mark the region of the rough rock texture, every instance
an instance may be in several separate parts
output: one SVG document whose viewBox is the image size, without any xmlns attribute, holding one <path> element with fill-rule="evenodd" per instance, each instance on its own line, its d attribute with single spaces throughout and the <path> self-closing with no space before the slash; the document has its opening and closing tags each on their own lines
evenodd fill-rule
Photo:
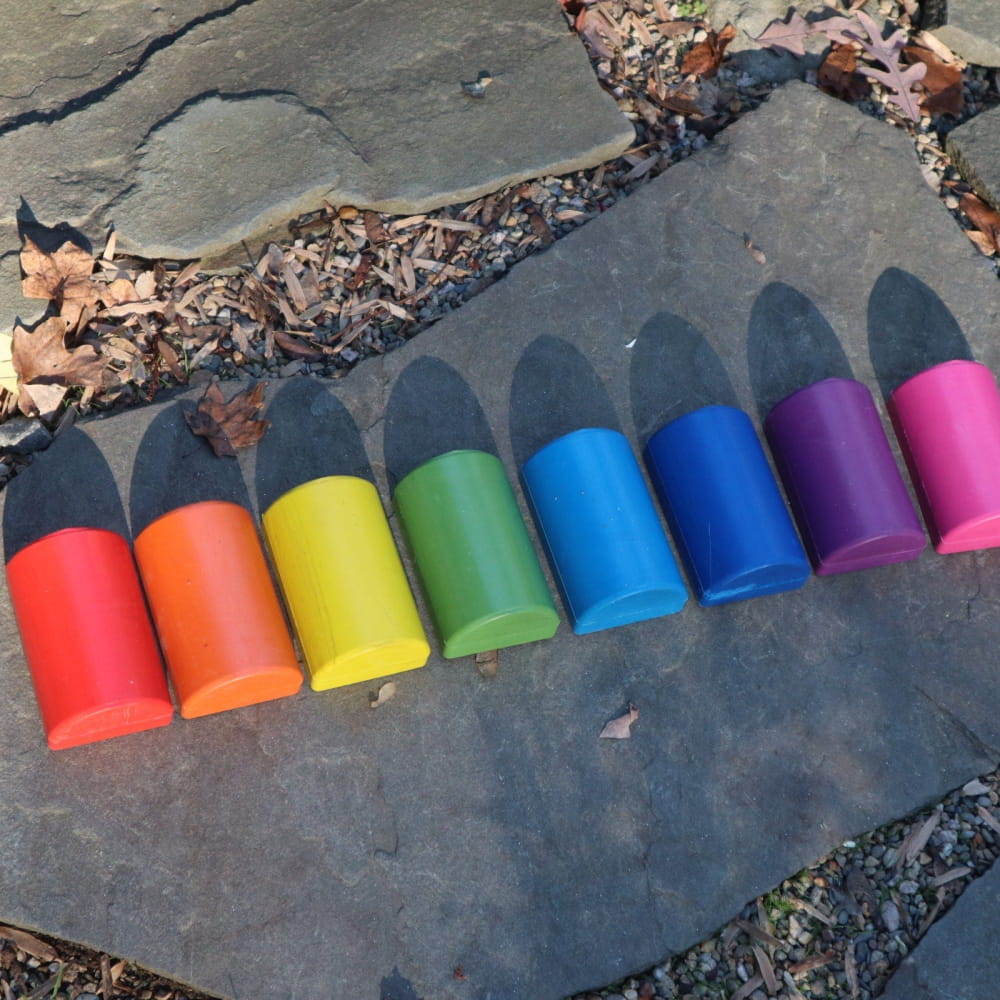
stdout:
<svg viewBox="0 0 1000 1000">
<path fill-rule="evenodd" d="M 0 844 L 0 917 L 94 944 L 230 997 L 316 999 L 548 1000 L 611 981 L 702 939 L 743 904 L 853 834 L 912 811 L 1000 760 L 1000 703 L 994 668 L 1000 633 L 1000 551 L 940 557 L 928 550 L 917 562 L 810 582 L 799 592 L 706 610 L 692 603 L 672 617 L 578 638 L 563 625 L 553 640 L 501 652 L 498 676 L 484 679 L 471 662 L 440 659 L 400 678 L 396 698 L 372 712 L 368 685 L 314 693 L 59 754 L 47 752 L 10 611 L 0 613 L 0 789 L 6 820 Z M 621 427 L 638 449 L 661 422 L 701 403 L 732 399 L 757 418 L 772 400 L 845 364 L 877 394 L 930 363 L 969 353 L 1000 368 L 995 276 L 924 183 L 905 135 L 801 84 L 791 84 L 705 149 L 534 259 L 408 345 L 329 384 L 295 379 L 271 391 L 269 435 L 240 463 L 211 459 L 170 402 L 63 433 L 3 494 L 6 554 L 53 527 L 80 522 L 135 529 L 168 505 L 214 494 L 260 504 L 303 479 L 336 471 L 371 474 L 384 495 L 411 462 L 454 446 L 495 447 L 515 481 L 517 463 L 544 439 L 596 421 Z M 631 701 L 641 712 L 629 741 L 598 740 L 598 732 Z M 744 232 L 767 254 L 763 265 L 744 248 Z"/>
<path fill-rule="evenodd" d="M 996 867 L 971 885 L 945 917 L 933 926 L 914 952 L 904 960 L 882 994 L 883 1000 L 981 1000 L 996 995 L 999 962 L 996 944 L 1000 929 L 1000 868 Z"/>
<path fill-rule="evenodd" d="M 982 113 L 952 131 L 948 137 L 948 152 L 956 162 L 962 174 L 980 196 L 1000 209 L 1000 107 Z"/>
<path fill-rule="evenodd" d="M 1000 0 L 948 0 L 946 7 L 946 20 L 944 24 L 931 30 L 934 35 L 963 59 L 973 64 L 995 67 L 1000 66 Z"/>
<path fill-rule="evenodd" d="M 99 244 L 111 223 L 120 231 L 120 247 L 149 257 L 192 258 L 219 256 L 327 200 L 404 211 L 418 211 L 493 191 L 508 181 L 574 169 L 612 158 L 632 141 L 634 130 L 594 78 L 583 45 L 568 29 L 554 0 L 503 0 L 487 5 L 441 0 L 244 0 L 227 4 L 171 5 L 167 34 L 150 37 L 167 15 L 138 0 L 122 0 L 79 12 L 94 40 L 67 34 L 65 5 L 48 4 L 27 36 L 37 46 L 0 89 L 27 95 L 1 108 L 0 132 L 0 168 L 7 196 L 0 213 L 0 324 L 5 327 L 17 313 L 31 312 L 16 294 L 18 227 L 36 218 L 49 225 L 68 222 Z M 72 95 L 65 79 L 30 88 L 31 74 L 55 61 L 52 77 L 80 77 Z M 482 99 L 471 98 L 460 86 L 485 70 L 494 76 Z M 45 115 L 24 117 L 23 108 L 33 93 Z"/>
</svg>

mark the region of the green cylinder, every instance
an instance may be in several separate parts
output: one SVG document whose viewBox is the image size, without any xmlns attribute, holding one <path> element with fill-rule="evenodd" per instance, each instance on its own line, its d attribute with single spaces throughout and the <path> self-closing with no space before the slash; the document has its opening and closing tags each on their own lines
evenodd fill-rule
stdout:
<svg viewBox="0 0 1000 1000">
<path fill-rule="evenodd" d="M 442 454 L 416 468 L 399 483 L 393 498 L 446 659 L 549 638 L 557 631 L 559 619 L 539 563 L 502 464 L 493 454 L 472 450 L 458 450 Z"/>
</svg>

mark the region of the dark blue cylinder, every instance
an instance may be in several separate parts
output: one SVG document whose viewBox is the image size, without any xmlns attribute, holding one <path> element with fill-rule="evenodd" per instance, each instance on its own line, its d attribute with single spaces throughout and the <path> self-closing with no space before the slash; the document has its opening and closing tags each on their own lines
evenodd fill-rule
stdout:
<svg viewBox="0 0 1000 1000">
<path fill-rule="evenodd" d="M 686 588 L 638 464 L 626 438 L 615 430 L 589 427 L 560 437 L 534 454 L 522 467 L 526 493 L 575 632 L 583 634 L 675 613 L 682 608 L 687 598 Z"/>
<path fill-rule="evenodd" d="M 694 411 L 665 425 L 650 438 L 645 451 L 646 462 L 693 588 L 701 606 L 710 606 L 799 588 L 809 578 L 810 566 L 752 423 L 743 411 L 727 406 L 709 406 Z"/>
</svg>

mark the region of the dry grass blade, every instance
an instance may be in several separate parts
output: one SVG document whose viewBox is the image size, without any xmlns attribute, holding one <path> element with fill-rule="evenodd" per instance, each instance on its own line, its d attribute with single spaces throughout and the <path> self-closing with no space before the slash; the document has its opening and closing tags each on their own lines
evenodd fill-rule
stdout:
<svg viewBox="0 0 1000 1000">
<path fill-rule="evenodd" d="M 102 954 L 100 959 L 101 975 L 101 985 L 98 991 L 106 1000 L 110 1000 L 114 991 L 114 981 L 111 968 L 110 957 L 106 954 Z"/>
<path fill-rule="evenodd" d="M 821 922 L 830 927 L 834 926 L 834 921 L 832 917 L 806 901 L 795 898 L 783 897 L 783 901 L 790 903 Z"/>
<path fill-rule="evenodd" d="M 934 887 L 940 887 L 974 872 L 974 869 L 967 866 L 959 866 L 931 879 L 929 884 Z"/>
<path fill-rule="evenodd" d="M 845 956 L 845 975 L 850 992 L 851 1000 L 858 1000 L 859 996 L 859 983 L 857 971 L 857 967 L 853 943 L 849 940 L 846 945 Z"/>
<path fill-rule="evenodd" d="M 977 813 L 983 820 L 995 833 L 1000 834 L 1000 821 L 987 809 L 980 805 L 977 808 Z"/>
<path fill-rule="evenodd" d="M 16 947 L 28 954 L 42 961 L 48 962 L 57 960 L 58 956 L 56 951 L 49 945 L 28 932 L 17 928 L 4 925 L 0 925 L 0 937 L 8 940 L 14 943 Z"/>
<path fill-rule="evenodd" d="M 794 976 L 798 976 L 817 968 L 827 965 L 835 959 L 836 954 L 831 950 L 825 952 L 815 954 L 788 966 L 788 971 Z"/>
</svg>

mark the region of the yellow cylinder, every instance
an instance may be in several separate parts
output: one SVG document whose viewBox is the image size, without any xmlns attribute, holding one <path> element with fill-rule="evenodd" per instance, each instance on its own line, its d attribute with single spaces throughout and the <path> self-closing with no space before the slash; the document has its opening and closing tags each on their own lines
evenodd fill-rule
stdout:
<svg viewBox="0 0 1000 1000">
<path fill-rule="evenodd" d="M 265 511 L 262 520 L 269 551 L 314 690 L 326 690 L 424 666 L 431 651 L 378 494 L 371 482 L 353 476 L 331 476 L 309 481 L 285 493 Z"/>
</svg>

